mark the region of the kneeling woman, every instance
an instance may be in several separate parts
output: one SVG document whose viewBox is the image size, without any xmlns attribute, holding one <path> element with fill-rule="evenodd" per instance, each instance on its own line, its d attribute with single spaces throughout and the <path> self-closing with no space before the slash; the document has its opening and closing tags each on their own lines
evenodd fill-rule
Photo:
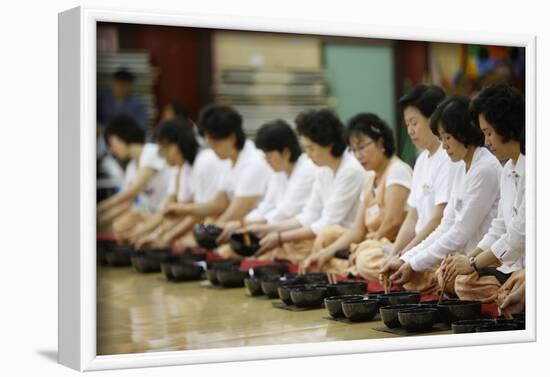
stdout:
<svg viewBox="0 0 550 377">
<path fill-rule="evenodd" d="M 507 161 L 503 169 L 500 184 L 500 199 L 497 216 L 493 221 L 489 230 L 474 250 L 470 250 L 469 256 L 455 256 L 442 265 L 445 279 L 450 282 L 455 281 L 456 294 L 462 299 L 490 302 L 497 298 L 499 290 L 513 273 L 522 269 L 524 264 L 525 243 L 525 105 L 523 97 L 518 91 L 506 85 L 499 84 L 486 88 L 471 102 L 471 120 L 478 125 L 485 136 L 485 142 L 500 161 Z"/>
<path fill-rule="evenodd" d="M 118 193 L 99 203 L 97 210 L 98 220 L 100 227 L 105 226 L 109 229 L 110 225 L 118 241 L 125 241 L 134 227 L 143 221 L 152 213 L 157 213 L 162 209 L 167 192 L 170 170 L 166 165 L 165 160 L 160 156 L 157 145 L 152 143 L 145 143 L 145 134 L 137 122 L 129 116 L 121 115 L 113 118 L 106 128 L 105 137 L 111 151 L 119 159 L 129 161 L 126 167 L 123 187 Z"/>
<path fill-rule="evenodd" d="M 366 177 L 366 173 L 363 168 L 352 155 L 346 152 L 346 148 L 343 125 L 333 112 L 324 109 L 309 111 L 301 114 L 296 118 L 297 129 L 303 148 L 314 163 L 318 166 L 311 194 L 302 212 L 297 216 L 278 223 L 266 225 L 258 235 L 265 235 L 260 242 L 261 246 L 256 255 L 262 259 L 269 259 L 273 258 L 284 259 L 295 263 L 300 262 L 311 253 L 315 237 L 327 226 L 336 224 L 346 227 L 351 227 L 356 213 L 356 204 Z"/>
<path fill-rule="evenodd" d="M 365 170 L 374 172 L 364 186 L 353 227 L 349 230 L 339 225 L 333 225 L 324 229 L 317 238 L 312 255 L 305 260 L 302 266 L 304 270 L 318 270 L 344 274 L 351 267 L 350 272 L 370 280 L 377 280 L 378 272 L 385 257 L 382 248 L 393 242 L 406 215 L 405 207 L 411 184 L 412 172 L 410 167 L 396 156 L 392 131 L 386 123 L 375 114 L 363 113 L 357 115 L 350 120 L 347 131 L 349 143 L 354 154 Z M 334 258 L 337 251 L 351 249 L 350 260 Z"/>
<path fill-rule="evenodd" d="M 172 175 L 168 190 L 167 208 L 174 203 L 203 203 L 212 200 L 216 194 L 216 186 L 212 184 L 212 178 L 220 175 L 226 166 L 226 162 L 219 159 L 211 149 L 199 151 L 199 145 L 194 133 L 192 124 L 186 118 L 162 122 L 157 130 L 157 140 L 160 152 L 173 168 Z M 135 239 L 138 248 L 148 245 L 156 247 L 168 247 L 178 238 L 187 233 L 195 223 L 202 219 L 189 216 L 180 217 L 168 216 L 161 213 L 136 230 Z"/>
<path fill-rule="evenodd" d="M 402 255 L 399 259 L 393 259 L 380 270 L 381 277 L 391 273 L 390 280 L 398 284 L 405 284 L 415 280 L 420 272 L 435 274 L 436 269 L 445 257 L 453 253 L 464 253 L 479 242 L 488 229 L 492 220 L 496 216 L 499 198 L 499 182 L 502 168 L 498 160 L 483 145 L 483 135 L 478 127 L 470 122 L 468 114 L 469 100 L 463 96 L 450 96 L 438 106 L 431 118 L 431 127 L 433 132 L 440 137 L 444 148 L 453 162 L 461 162 L 456 169 L 450 198 L 444 212 L 441 224 L 422 242 Z M 439 287 L 454 296 L 453 285 L 440 280 Z"/>
</svg>

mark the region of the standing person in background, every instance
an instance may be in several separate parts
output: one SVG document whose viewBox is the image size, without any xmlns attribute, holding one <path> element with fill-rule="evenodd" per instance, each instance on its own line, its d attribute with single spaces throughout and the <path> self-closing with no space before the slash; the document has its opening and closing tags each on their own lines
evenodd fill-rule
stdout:
<svg viewBox="0 0 550 377">
<path fill-rule="evenodd" d="M 246 139 L 242 126 L 242 116 L 232 108 L 224 105 L 211 104 L 202 109 L 199 118 L 199 129 L 204 136 L 208 144 L 220 159 L 230 161 L 229 165 L 221 174 L 215 185 L 217 194 L 212 200 L 204 203 L 173 203 L 165 209 L 165 213 L 172 216 L 191 216 L 203 218 L 212 218 L 214 223 L 223 228 L 226 223 L 235 220 L 241 221 L 257 204 L 265 193 L 272 170 L 266 162 L 262 152 L 255 147 L 253 142 Z"/>
<path fill-rule="evenodd" d="M 113 118 L 106 128 L 105 137 L 112 152 L 116 157 L 124 161 L 129 161 L 126 167 L 123 187 L 119 192 L 98 204 L 97 213 L 99 224 L 108 227 L 112 224 L 112 228 L 118 240 L 124 241 L 129 232 L 149 214 L 158 212 L 162 209 L 168 188 L 169 172 L 164 159 L 159 154 L 158 145 L 144 142 L 145 133 L 133 118 L 125 115 L 120 115 Z"/>
<path fill-rule="evenodd" d="M 484 88 L 472 102 L 470 108 L 471 119 L 485 135 L 485 144 L 500 161 L 506 161 L 502 172 L 500 186 L 500 199 L 497 216 L 493 221 L 488 231 L 480 242 L 466 255 L 458 255 L 448 259 L 441 267 L 444 280 L 454 283 L 456 293 L 460 299 L 491 302 L 496 299 L 500 289 L 511 276 L 524 268 L 525 244 L 525 102 L 521 93 L 508 85 L 498 84 Z M 518 272 L 523 277 L 524 272 Z"/>
<path fill-rule="evenodd" d="M 498 160 L 483 145 L 483 135 L 479 127 L 472 123 L 468 113 L 469 99 L 463 96 L 451 95 L 438 105 L 430 120 L 431 129 L 441 140 L 444 148 L 452 161 L 460 163 L 455 172 L 451 195 L 440 224 L 428 237 L 400 257 L 384 265 L 380 272 L 380 279 L 389 275 L 389 280 L 402 285 L 414 281 L 416 275 L 420 273 L 433 274 L 429 280 L 435 280 L 442 271 L 436 271 L 443 259 L 454 253 L 464 253 L 478 243 L 489 228 L 491 222 L 496 215 L 499 199 L 499 184 L 502 168 Z M 455 295 L 453 285 L 441 280 L 439 287 L 450 295 Z"/>
<path fill-rule="evenodd" d="M 362 189 L 355 221 L 350 230 L 340 225 L 331 225 L 322 230 L 316 239 L 312 253 L 301 265 L 303 270 L 319 270 L 346 275 L 347 271 L 371 281 L 378 278 L 378 270 L 385 256 L 383 247 L 391 244 L 397 234 L 406 214 L 406 201 L 410 191 L 412 172 L 411 168 L 395 155 L 395 147 L 392 129 L 376 115 L 371 113 L 360 113 L 351 118 L 347 127 L 348 141 L 355 156 L 366 172 L 372 173 Z M 349 260 L 334 257 L 340 250 L 351 250 Z"/>
<path fill-rule="evenodd" d="M 256 234 L 262 238 L 260 242 L 261 248 L 256 252 L 256 257 L 269 260 L 275 258 L 287 260 L 296 263 L 300 262 L 311 253 L 315 237 L 325 228 L 330 225 L 338 224 L 348 228 L 353 222 L 357 209 L 356 204 L 366 178 L 366 172 L 358 162 L 346 149 L 344 134 L 344 127 L 336 115 L 328 109 L 306 111 L 296 118 L 297 129 L 302 146 L 310 158 L 317 166 L 316 174 L 311 193 L 304 208 L 297 216 L 283 221 L 268 225 Z"/>
<path fill-rule="evenodd" d="M 146 130 L 148 126 L 148 116 L 144 101 L 140 96 L 132 93 L 135 75 L 126 68 L 119 68 L 113 75 L 112 85 L 110 89 L 98 93 L 97 104 L 97 118 L 99 123 L 103 126 L 107 125 L 116 115 L 126 115 L 131 117 L 135 120 L 142 130 Z"/>
</svg>

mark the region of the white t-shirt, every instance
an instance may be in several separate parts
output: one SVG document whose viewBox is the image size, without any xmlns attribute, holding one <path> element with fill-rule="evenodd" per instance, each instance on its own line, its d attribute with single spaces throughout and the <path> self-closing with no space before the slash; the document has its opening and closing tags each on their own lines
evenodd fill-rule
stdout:
<svg viewBox="0 0 550 377">
<path fill-rule="evenodd" d="M 290 177 L 284 172 L 273 173 L 268 185 L 267 191 L 261 203 L 245 217 L 247 221 L 252 221 L 261 219 L 265 219 L 269 223 L 273 223 L 294 217 L 302 210 L 311 192 L 317 167 L 306 155 L 301 155 L 295 163 L 294 168 Z"/>
<path fill-rule="evenodd" d="M 490 229 L 477 246 L 482 250 L 486 250 L 490 248 L 493 253 L 503 264 L 497 269 L 504 273 L 509 273 L 524 267 L 525 247 L 525 157 L 521 153 L 515 165 L 513 160 L 509 160 L 503 168 L 500 185 L 500 198 L 497 217 L 492 221 Z"/>
<path fill-rule="evenodd" d="M 138 162 L 133 160 L 129 162 L 126 168 L 123 189 L 125 188 L 133 181 L 137 178 L 139 168 L 149 167 L 157 172 L 152 178 L 146 186 L 143 192 L 138 195 L 136 206 L 140 208 L 154 213 L 160 211 L 164 204 L 165 199 L 167 195 L 171 172 L 169 167 L 159 152 L 158 145 L 151 143 L 145 143 Z"/>
<path fill-rule="evenodd" d="M 456 169 L 450 198 L 444 212 L 442 222 L 426 239 L 403 255 L 401 259 L 409 264 L 414 271 L 425 271 L 432 268 L 448 254 L 454 252 L 465 253 L 474 249 L 488 230 L 492 220 L 496 215 L 500 196 L 499 185 L 502 167 L 497 159 L 485 147 L 479 147 L 475 150 L 470 169 L 466 171 L 464 161 L 458 162 L 461 166 Z"/>
<path fill-rule="evenodd" d="M 268 182 L 273 172 L 271 168 L 266 161 L 263 152 L 255 147 L 254 143 L 247 139 L 244 146 L 240 152 L 237 160 L 234 165 L 230 166 L 223 171 L 219 179 L 217 191 L 226 193 L 230 200 L 236 197 L 247 197 L 258 196 L 263 197 L 266 191 Z"/>
<path fill-rule="evenodd" d="M 448 203 L 450 196 L 453 183 L 452 179 L 459 164 L 452 162 L 441 145 L 431 157 L 426 149 L 418 157 L 414 167 L 412 179 L 412 188 L 407 202 L 409 206 L 416 209 L 418 218 L 415 227 L 415 233 L 417 234 L 426 226 L 433 216 L 437 205 Z"/>
<path fill-rule="evenodd" d="M 319 234 L 326 226 L 338 224 L 348 228 L 352 226 L 356 215 L 359 197 L 368 174 L 355 158 L 347 150 L 343 155 L 342 160 L 335 175 L 329 167 L 318 167 L 316 173 L 315 179 L 312 190 L 305 207 L 302 211 L 296 218 L 303 226 L 308 226 L 315 234 Z"/>
<path fill-rule="evenodd" d="M 203 203 L 214 199 L 217 192 L 218 180 L 223 171 L 229 167 L 230 162 L 227 160 L 220 160 L 215 153 L 210 149 L 199 151 L 192 166 L 187 162 L 180 168 L 171 168 L 171 177 L 168 191 L 168 195 L 176 195 L 177 202 L 186 202 Z M 179 175 L 179 186 L 176 193 L 176 181 L 178 169 L 182 169 Z"/>
</svg>

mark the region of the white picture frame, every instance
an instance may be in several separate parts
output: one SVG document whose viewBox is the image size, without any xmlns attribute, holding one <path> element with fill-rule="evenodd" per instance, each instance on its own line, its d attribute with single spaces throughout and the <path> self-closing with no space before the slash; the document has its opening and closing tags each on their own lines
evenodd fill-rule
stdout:
<svg viewBox="0 0 550 377">
<path fill-rule="evenodd" d="M 536 220 L 536 167 L 535 76 L 536 37 L 531 35 L 513 35 L 429 29 L 403 29 L 335 22 L 319 24 L 306 19 L 290 24 L 283 19 L 268 18 L 254 19 L 208 14 L 169 14 L 117 9 L 78 7 L 59 14 L 59 231 L 59 363 L 81 371 L 159 366 L 341 354 L 508 343 L 529 342 L 536 340 L 535 316 L 536 246 L 535 228 Z M 526 106 L 527 180 L 526 327 L 523 331 L 417 337 L 294 344 L 102 356 L 96 356 L 96 291 L 95 208 L 96 56 L 96 22 L 112 22 L 246 30 L 410 40 L 516 46 L 526 48 Z"/>
</svg>

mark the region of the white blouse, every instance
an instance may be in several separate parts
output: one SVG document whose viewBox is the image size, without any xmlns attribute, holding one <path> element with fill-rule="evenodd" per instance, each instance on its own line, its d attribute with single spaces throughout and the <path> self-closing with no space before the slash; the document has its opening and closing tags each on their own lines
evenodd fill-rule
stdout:
<svg viewBox="0 0 550 377">
<path fill-rule="evenodd" d="M 456 252 L 464 253 L 474 249 L 488 229 L 497 212 L 499 197 L 499 184 L 502 168 L 499 162 L 491 152 L 483 147 L 478 147 L 474 153 L 470 168 L 467 172 L 464 161 L 459 162 L 460 166 L 456 171 L 451 196 L 444 212 L 442 222 L 425 240 L 404 254 L 401 258 L 404 262 L 408 262 L 414 271 L 425 271 L 431 269 L 449 253 Z"/>
<path fill-rule="evenodd" d="M 412 177 L 412 188 L 407 203 L 411 207 L 416 209 L 418 218 L 415 227 L 415 234 L 420 233 L 432 218 L 437 205 L 448 203 L 450 197 L 455 171 L 459 164 L 451 161 L 446 152 L 441 145 L 431 157 L 426 149 L 418 157 L 415 164 Z"/>
<path fill-rule="evenodd" d="M 501 197 L 499 203 L 497 217 L 492 221 L 490 229 L 478 245 L 479 249 L 486 250 L 490 248 L 493 254 L 504 264 L 497 269 L 504 273 L 509 273 L 524 267 L 525 239 L 525 157 L 521 153 L 516 163 L 510 160 L 505 164 L 501 177 L 500 192 Z"/>
<path fill-rule="evenodd" d="M 368 174 L 352 154 L 346 151 L 338 168 L 335 175 L 329 167 L 318 167 L 313 185 L 312 190 L 305 207 L 302 211 L 296 218 L 303 226 L 308 226 L 315 234 L 319 234 L 326 226 L 338 224 L 350 228 L 354 222 L 359 202 L 359 197 Z"/>
<path fill-rule="evenodd" d="M 263 152 L 257 148 L 251 140 L 246 140 L 243 148 L 240 152 L 235 164 L 224 169 L 219 179 L 217 191 L 226 193 L 230 200 L 236 197 L 245 197 L 258 196 L 263 197 L 266 191 L 268 182 L 273 171 L 266 161 Z"/>
<path fill-rule="evenodd" d="M 161 210 L 164 204 L 167 195 L 171 172 L 171 170 L 159 152 L 158 145 L 151 143 L 144 144 L 138 163 L 133 160 L 128 163 L 126 167 L 123 188 L 125 188 L 136 179 L 140 168 L 147 167 L 156 171 L 156 173 L 148 183 L 143 191 L 138 196 L 136 206 L 152 212 L 157 212 Z"/>
<path fill-rule="evenodd" d="M 272 174 L 267 190 L 263 200 L 257 207 L 246 216 L 246 220 L 251 221 L 262 219 L 266 219 L 268 223 L 273 223 L 294 217 L 302 210 L 311 192 L 317 167 L 306 155 L 301 155 L 295 163 L 293 170 L 289 178 L 286 172 L 279 172 Z"/>
<path fill-rule="evenodd" d="M 171 177 L 168 190 L 168 196 L 175 195 L 178 202 L 185 202 L 192 201 L 196 203 L 203 203 L 214 199 L 217 192 L 218 180 L 223 171 L 229 168 L 230 160 L 220 160 L 215 153 L 210 149 L 206 149 L 199 152 L 196 157 L 193 166 L 186 162 L 180 169 L 176 168 L 171 168 Z M 176 186 L 176 178 L 178 174 L 178 170 L 180 170 L 179 177 L 179 182 Z M 175 189 L 178 185 L 178 190 Z"/>
</svg>

